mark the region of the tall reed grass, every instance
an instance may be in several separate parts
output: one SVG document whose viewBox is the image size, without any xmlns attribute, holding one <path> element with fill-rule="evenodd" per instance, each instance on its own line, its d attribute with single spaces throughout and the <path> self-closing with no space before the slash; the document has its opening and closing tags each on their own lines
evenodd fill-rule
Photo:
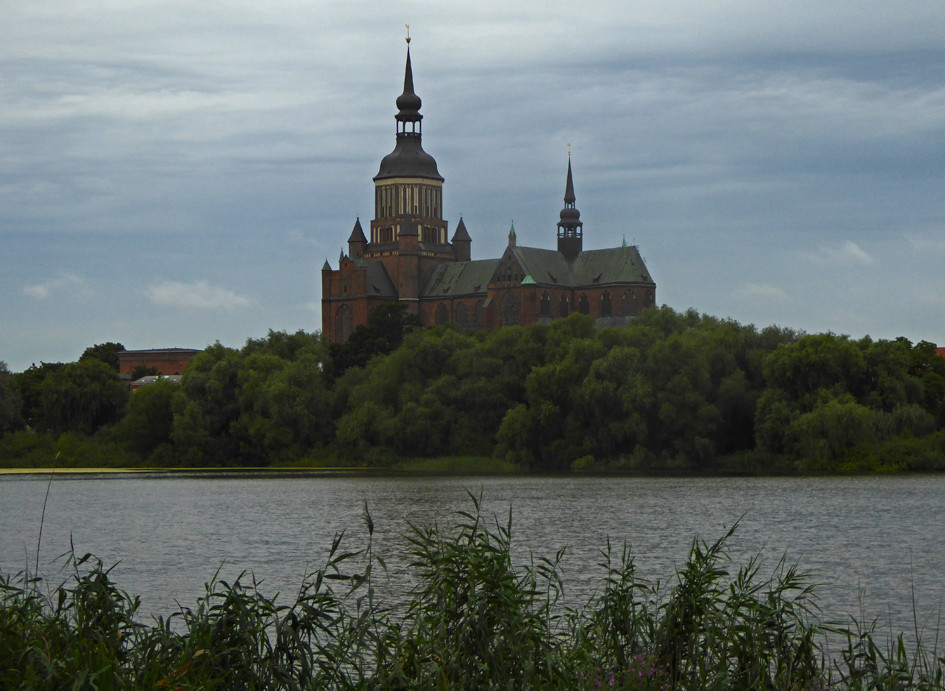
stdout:
<svg viewBox="0 0 945 691">
<path fill-rule="evenodd" d="M 770 689 L 942 689 L 945 663 L 936 646 L 908 649 L 901 636 L 889 645 L 879 645 L 874 626 L 855 622 L 848 626 L 819 623 L 814 586 L 797 568 L 781 561 L 770 576 L 762 576 L 757 559 L 734 569 L 725 548 L 734 528 L 711 544 L 694 539 L 687 561 L 667 588 L 638 578 L 630 548 L 615 549 L 608 543 L 600 553 L 601 582 L 597 593 L 581 608 L 564 607 L 559 565 L 563 552 L 516 567 L 511 561 L 512 519 L 483 516 L 479 499 L 471 495 L 471 510 L 458 513 L 453 527 L 413 526 L 408 537 L 415 586 L 402 604 L 382 601 L 375 586 L 387 567 L 373 545 L 374 522 L 365 507 L 363 545 L 350 551 L 342 534 L 336 535 L 324 566 L 308 575 L 290 602 L 264 596 L 252 574 L 244 573 L 230 583 L 215 574 L 194 606 L 144 624 L 139 599 L 118 589 L 101 561 L 91 556 L 64 555 L 72 573 L 57 587 L 29 573 L 0 577 L 0 689 L 577 689 L 606 688 L 637 690 Z M 836 657 L 824 653 L 827 635 L 844 642 Z"/>
</svg>

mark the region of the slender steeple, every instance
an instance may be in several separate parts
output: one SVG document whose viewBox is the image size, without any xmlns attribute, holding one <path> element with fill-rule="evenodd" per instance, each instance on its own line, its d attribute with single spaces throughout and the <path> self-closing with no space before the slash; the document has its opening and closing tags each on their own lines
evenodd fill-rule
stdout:
<svg viewBox="0 0 945 691">
<path fill-rule="evenodd" d="M 397 137 L 415 135 L 419 137 L 421 133 L 421 126 L 422 116 L 419 112 L 423 100 L 414 92 L 412 69 L 409 48 L 408 44 L 405 72 L 403 93 L 397 98 L 396 103 L 399 111 L 395 118 L 398 124 Z M 408 123 L 410 128 L 408 132 Z"/>
<path fill-rule="evenodd" d="M 439 174 L 434 158 L 424 151 L 421 144 L 421 126 L 422 116 L 419 112 L 422 104 L 420 97 L 415 93 L 413 79 L 408 36 L 408 45 L 406 61 L 403 93 L 395 100 L 399 112 L 395 115 L 396 125 L 396 148 L 382 160 L 378 174 L 374 178 L 375 182 L 380 180 L 399 177 L 421 178 L 430 179 L 442 182 L 443 178 Z"/>
<path fill-rule="evenodd" d="M 564 255 L 569 262 L 582 252 L 583 223 L 580 219 L 580 211 L 575 207 L 576 198 L 574 190 L 573 179 L 570 156 L 569 152 L 567 179 L 564 200 L 565 204 L 560 213 L 559 218 L 557 235 L 558 239 L 558 251 Z"/>
</svg>

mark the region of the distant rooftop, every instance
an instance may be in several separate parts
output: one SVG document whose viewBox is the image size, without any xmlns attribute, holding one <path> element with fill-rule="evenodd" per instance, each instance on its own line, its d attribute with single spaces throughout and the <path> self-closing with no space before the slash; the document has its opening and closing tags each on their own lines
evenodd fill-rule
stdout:
<svg viewBox="0 0 945 691">
<path fill-rule="evenodd" d="M 178 354 L 191 353 L 195 354 L 202 351 L 195 349 L 184 348 L 176 347 L 172 347 L 168 348 L 147 349 L 135 350 L 128 350 L 120 351 L 118 355 L 138 355 L 164 353 L 171 353 Z"/>
</svg>

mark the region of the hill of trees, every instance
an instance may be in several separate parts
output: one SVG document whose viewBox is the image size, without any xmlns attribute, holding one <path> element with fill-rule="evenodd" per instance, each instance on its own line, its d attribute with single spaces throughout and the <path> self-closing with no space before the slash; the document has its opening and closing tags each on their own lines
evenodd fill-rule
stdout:
<svg viewBox="0 0 945 691">
<path fill-rule="evenodd" d="M 716 472 L 835 472 L 945 469 L 945 363 L 929 342 L 855 340 L 831 333 L 808 335 L 776 327 L 761 328 L 665 307 L 648 311 L 625 327 L 596 330 L 592 318 L 577 314 L 551 324 L 469 333 L 448 326 L 422 330 L 397 305 L 378 309 L 345 345 L 325 344 L 318 334 L 273 332 L 236 350 L 213 344 L 191 361 L 180 385 L 160 381 L 128 395 L 111 360 L 120 344 L 93 345 L 75 364 L 42 364 L 15 375 L 0 365 L 0 464 L 7 466 L 61 465 L 176 466 L 388 465 L 401 457 L 494 457 L 534 470 L 610 470 Z"/>
</svg>

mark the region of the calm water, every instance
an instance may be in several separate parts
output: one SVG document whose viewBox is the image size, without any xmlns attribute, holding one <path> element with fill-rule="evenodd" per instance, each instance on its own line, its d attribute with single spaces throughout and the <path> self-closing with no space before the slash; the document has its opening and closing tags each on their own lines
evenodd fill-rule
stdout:
<svg viewBox="0 0 945 691">
<path fill-rule="evenodd" d="M 822 583 L 821 604 L 827 617 L 881 618 L 897 630 L 912 630 L 914 597 L 921 627 L 935 631 L 945 592 L 945 476 L 874 478 L 734 478 L 362 477 L 317 475 L 55 475 L 51 483 L 40 552 L 40 569 L 55 577 L 71 539 L 79 556 L 90 551 L 108 564 L 119 562 L 112 574 L 120 587 L 142 596 L 144 612 L 168 614 L 180 603 L 191 606 L 218 567 L 227 579 L 246 569 L 265 580 L 264 592 L 293 592 L 304 574 L 322 564 L 334 533 L 344 530 L 349 545 L 360 547 L 366 534 L 361 516 L 366 501 L 376 523 L 375 546 L 391 566 L 392 588 L 403 582 L 406 524 L 450 523 L 454 511 L 472 508 L 465 490 L 482 493 L 485 510 L 505 518 L 512 506 L 513 536 L 521 562 L 532 552 L 550 558 L 559 547 L 568 547 L 564 565 L 566 593 L 575 604 L 591 593 L 600 575 L 598 553 L 608 538 L 618 546 L 627 539 L 636 555 L 638 574 L 650 580 L 671 580 L 674 566 L 682 564 L 694 536 L 713 541 L 742 516 L 730 550 L 739 566 L 747 555 L 763 554 L 762 573 L 769 574 L 783 553 Z M 48 476 L 3 476 L 0 480 L 0 571 L 12 574 L 33 563 Z"/>
</svg>

